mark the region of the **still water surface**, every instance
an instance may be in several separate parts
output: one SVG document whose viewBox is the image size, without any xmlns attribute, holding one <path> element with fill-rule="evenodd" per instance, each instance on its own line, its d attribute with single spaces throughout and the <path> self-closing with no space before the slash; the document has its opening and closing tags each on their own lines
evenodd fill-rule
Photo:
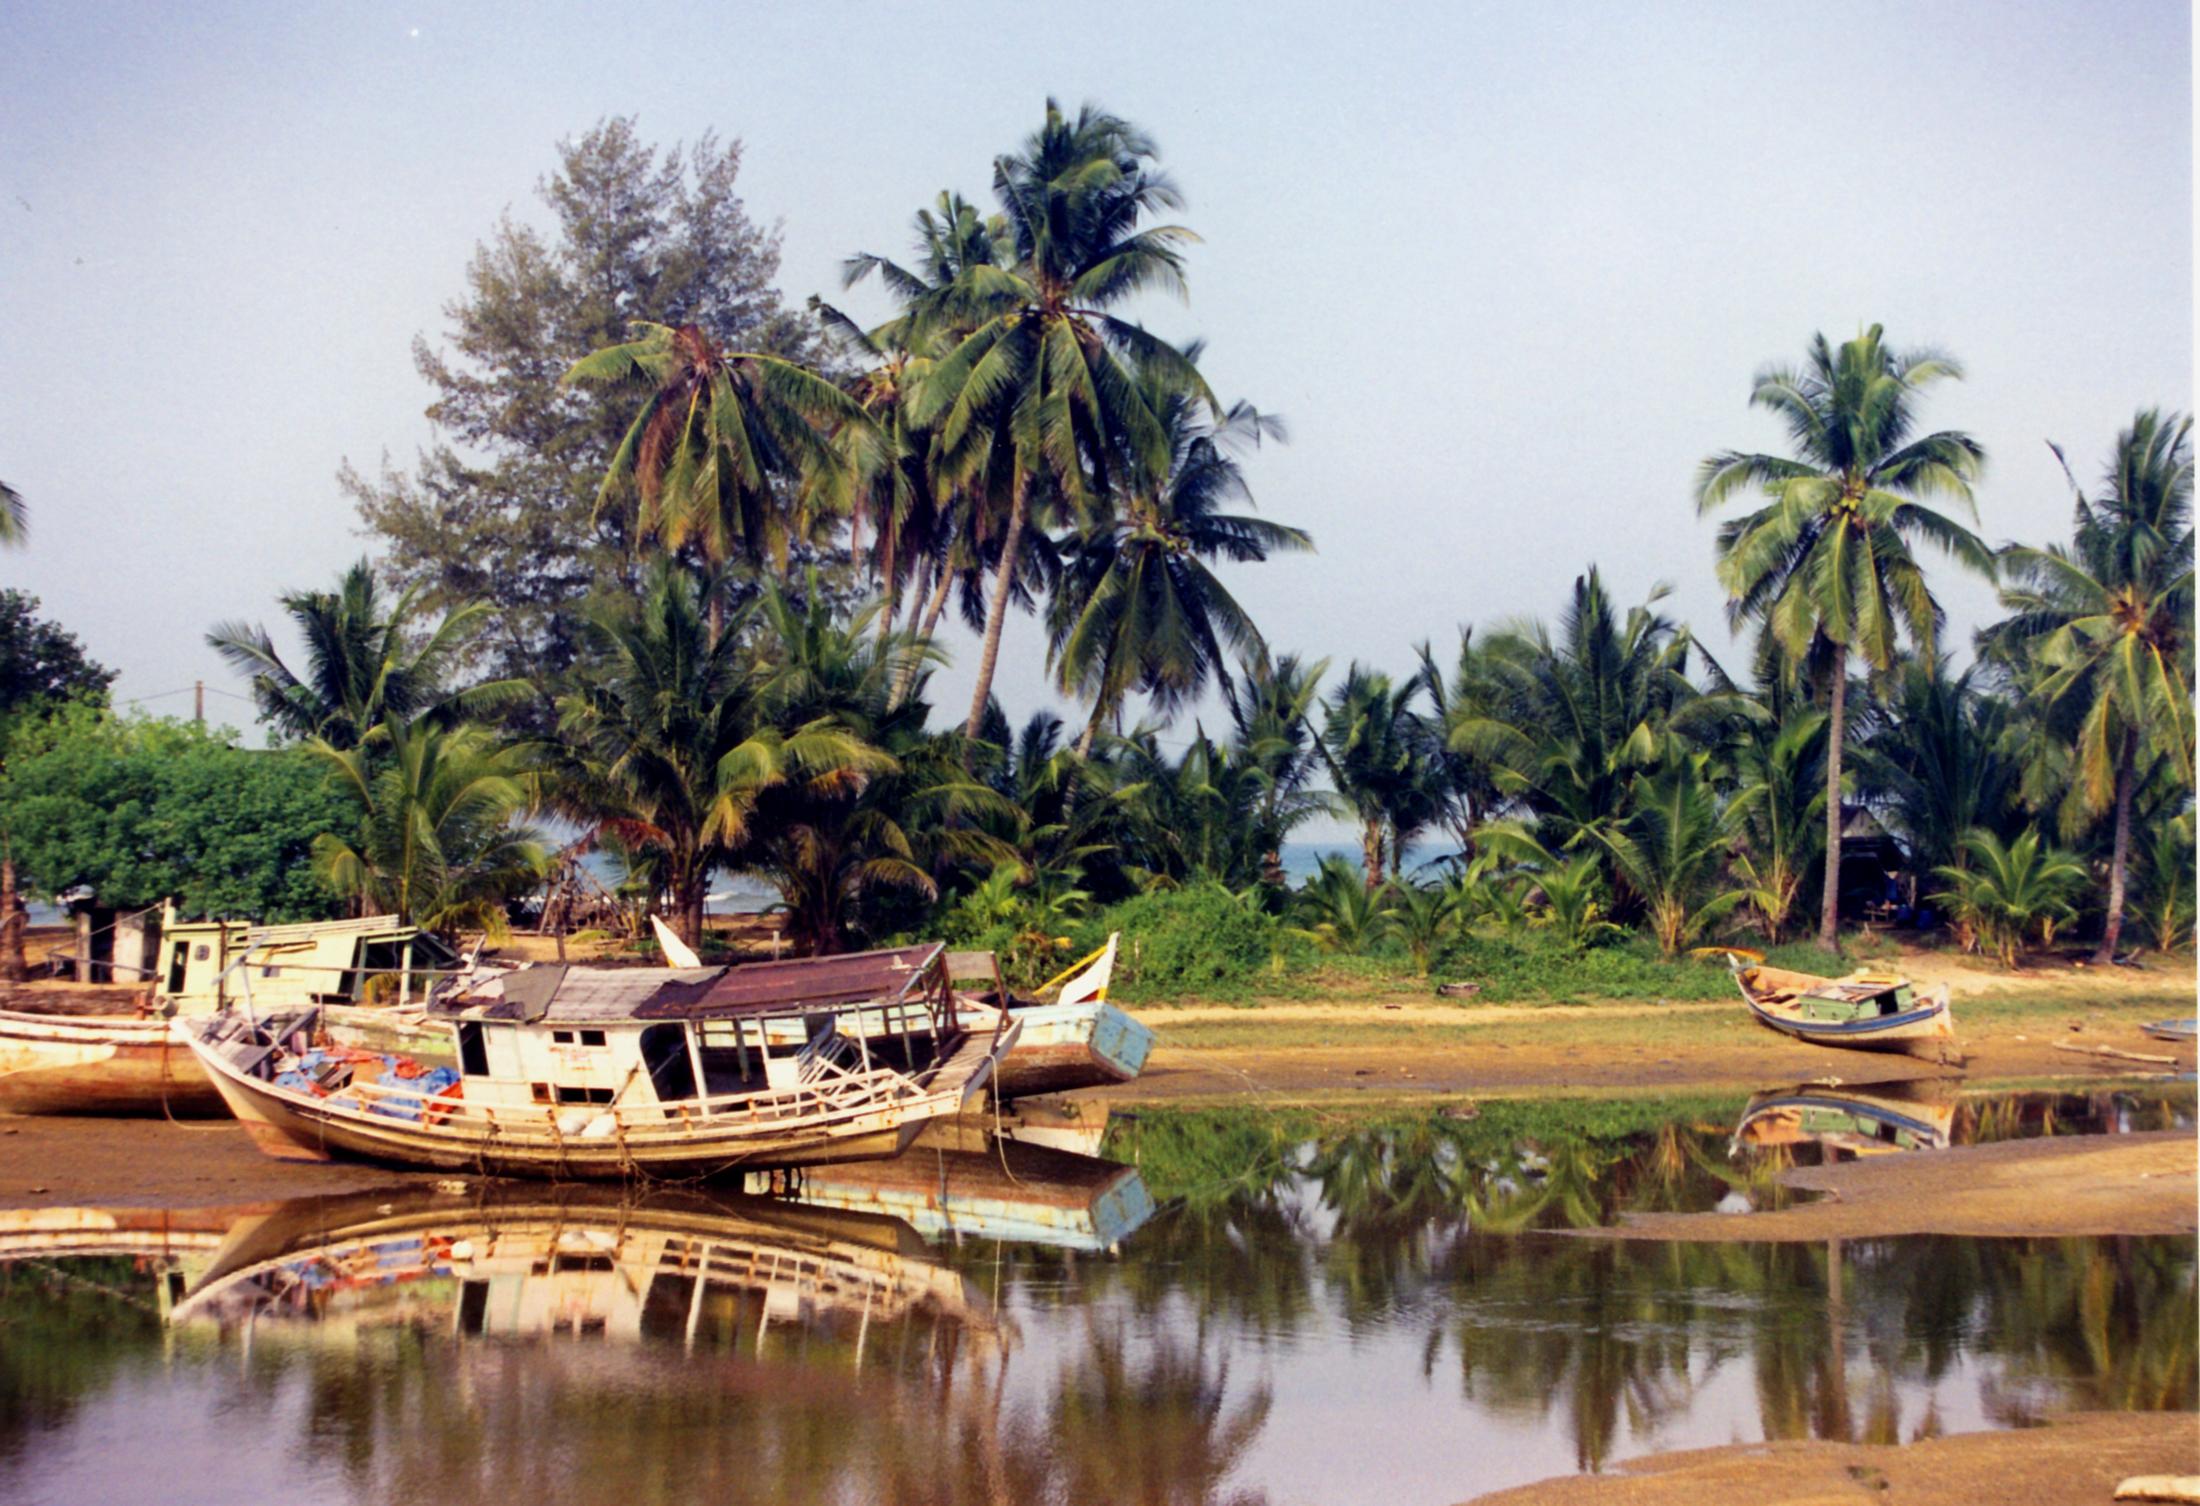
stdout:
<svg viewBox="0 0 2200 1506">
<path fill-rule="evenodd" d="M 223 1212 L 46 1210 L 0 1230 L 0 1502 L 365 1502 L 1436 1502 L 1667 1449 L 1778 1437 L 1894 1438 L 2024 1423 L 2061 1408 L 2190 1409 L 2196 1405 L 2195 1249 L 2191 1239 L 1894 1239 L 1797 1246 L 1582 1240 L 1559 1232 L 1634 1209 L 1772 1205 L 1774 1172 L 1798 1162 L 2027 1134 L 2191 1127 L 2191 1097 L 2124 1093 L 1988 1098 L 1815 1090 L 1671 1114 L 1605 1109 L 1587 1126 L 1528 1109 L 1312 1127 L 1242 1114 L 1144 1116 L 1110 1135 L 1118 1167 L 1021 1146 L 993 1154 L 915 1151 L 892 1166 L 815 1175 L 800 1198 L 509 1186 L 454 1195 L 421 1188 Z"/>
</svg>

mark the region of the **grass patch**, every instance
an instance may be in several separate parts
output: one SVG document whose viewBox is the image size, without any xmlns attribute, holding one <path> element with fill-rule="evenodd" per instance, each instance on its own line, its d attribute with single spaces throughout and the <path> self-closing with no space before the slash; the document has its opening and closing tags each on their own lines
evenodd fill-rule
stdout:
<svg viewBox="0 0 2200 1506">
<path fill-rule="evenodd" d="M 1464 981 L 1480 985 L 1479 999 L 1490 1003 L 1541 1002 L 1560 1004 L 1610 1000 L 1714 1000 L 1734 997 L 1734 985 L 1724 962 L 1687 956 L 1665 958 L 1643 937 L 1591 948 L 1572 948 L 1545 930 L 1513 930 L 1494 933 L 1476 932 L 1453 942 L 1440 953 L 1432 975 L 1437 982 Z"/>
</svg>

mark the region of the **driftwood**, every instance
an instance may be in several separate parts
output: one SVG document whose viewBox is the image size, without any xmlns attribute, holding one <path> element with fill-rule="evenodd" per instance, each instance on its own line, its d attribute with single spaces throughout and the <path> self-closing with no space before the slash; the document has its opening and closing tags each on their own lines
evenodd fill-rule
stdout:
<svg viewBox="0 0 2200 1506">
<path fill-rule="evenodd" d="M 2053 1042 L 2054 1049 L 2089 1055 L 2150 1064 L 2177 1065 L 2177 1059 L 2171 1056 L 2124 1051 L 2116 1048 L 2063 1041 Z"/>
<path fill-rule="evenodd" d="M 1438 985 L 1436 991 L 1439 996 L 1449 998 L 1465 998 L 1477 996 L 1481 992 L 1482 984 L 1470 982 L 1451 982 Z"/>
</svg>

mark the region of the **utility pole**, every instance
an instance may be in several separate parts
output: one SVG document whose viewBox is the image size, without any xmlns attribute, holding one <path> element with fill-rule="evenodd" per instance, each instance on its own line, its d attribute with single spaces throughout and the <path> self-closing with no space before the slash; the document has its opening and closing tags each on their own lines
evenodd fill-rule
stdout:
<svg viewBox="0 0 2200 1506">
<path fill-rule="evenodd" d="M 204 722 L 204 701 L 205 689 L 203 680 L 194 681 L 194 721 L 202 727 Z"/>
</svg>

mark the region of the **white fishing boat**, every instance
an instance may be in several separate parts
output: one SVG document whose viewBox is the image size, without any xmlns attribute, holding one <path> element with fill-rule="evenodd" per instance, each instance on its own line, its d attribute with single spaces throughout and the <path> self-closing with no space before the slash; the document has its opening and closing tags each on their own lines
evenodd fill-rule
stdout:
<svg viewBox="0 0 2200 1506">
<path fill-rule="evenodd" d="M 726 968 L 631 969 L 536 966 L 453 987 L 430 1006 L 455 1041 L 456 1068 L 429 1069 L 402 1056 L 330 1049 L 317 1008 L 275 1013 L 231 1010 L 194 1026 L 188 1043 L 217 1089 L 265 1152 L 283 1159 L 355 1158 L 403 1166 L 564 1178 L 683 1177 L 896 1155 L 927 1122 L 958 1113 L 983 1087 L 1019 1035 L 1008 1011 L 980 1008 L 952 994 L 942 946 L 935 945 Z"/>
<path fill-rule="evenodd" d="M 386 1006 L 424 1000 L 431 983 L 458 967 L 458 955 L 432 935 L 386 915 L 352 920 L 259 927 L 230 922 L 164 923 L 159 944 L 160 967 L 146 986 L 80 988 L 62 985 L 19 991 L 0 1012 L 0 1114 L 169 1114 L 184 1116 L 220 1113 L 223 1101 L 186 1044 L 187 1025 L 249 995 L 261 1008 L 322 1005 L 324 1024 L 355 1044 L 377 1041 L 409 1050 L 433 1050 L 432 1040 L 411 1029 L 405 1015 Z"/>
</svg>

